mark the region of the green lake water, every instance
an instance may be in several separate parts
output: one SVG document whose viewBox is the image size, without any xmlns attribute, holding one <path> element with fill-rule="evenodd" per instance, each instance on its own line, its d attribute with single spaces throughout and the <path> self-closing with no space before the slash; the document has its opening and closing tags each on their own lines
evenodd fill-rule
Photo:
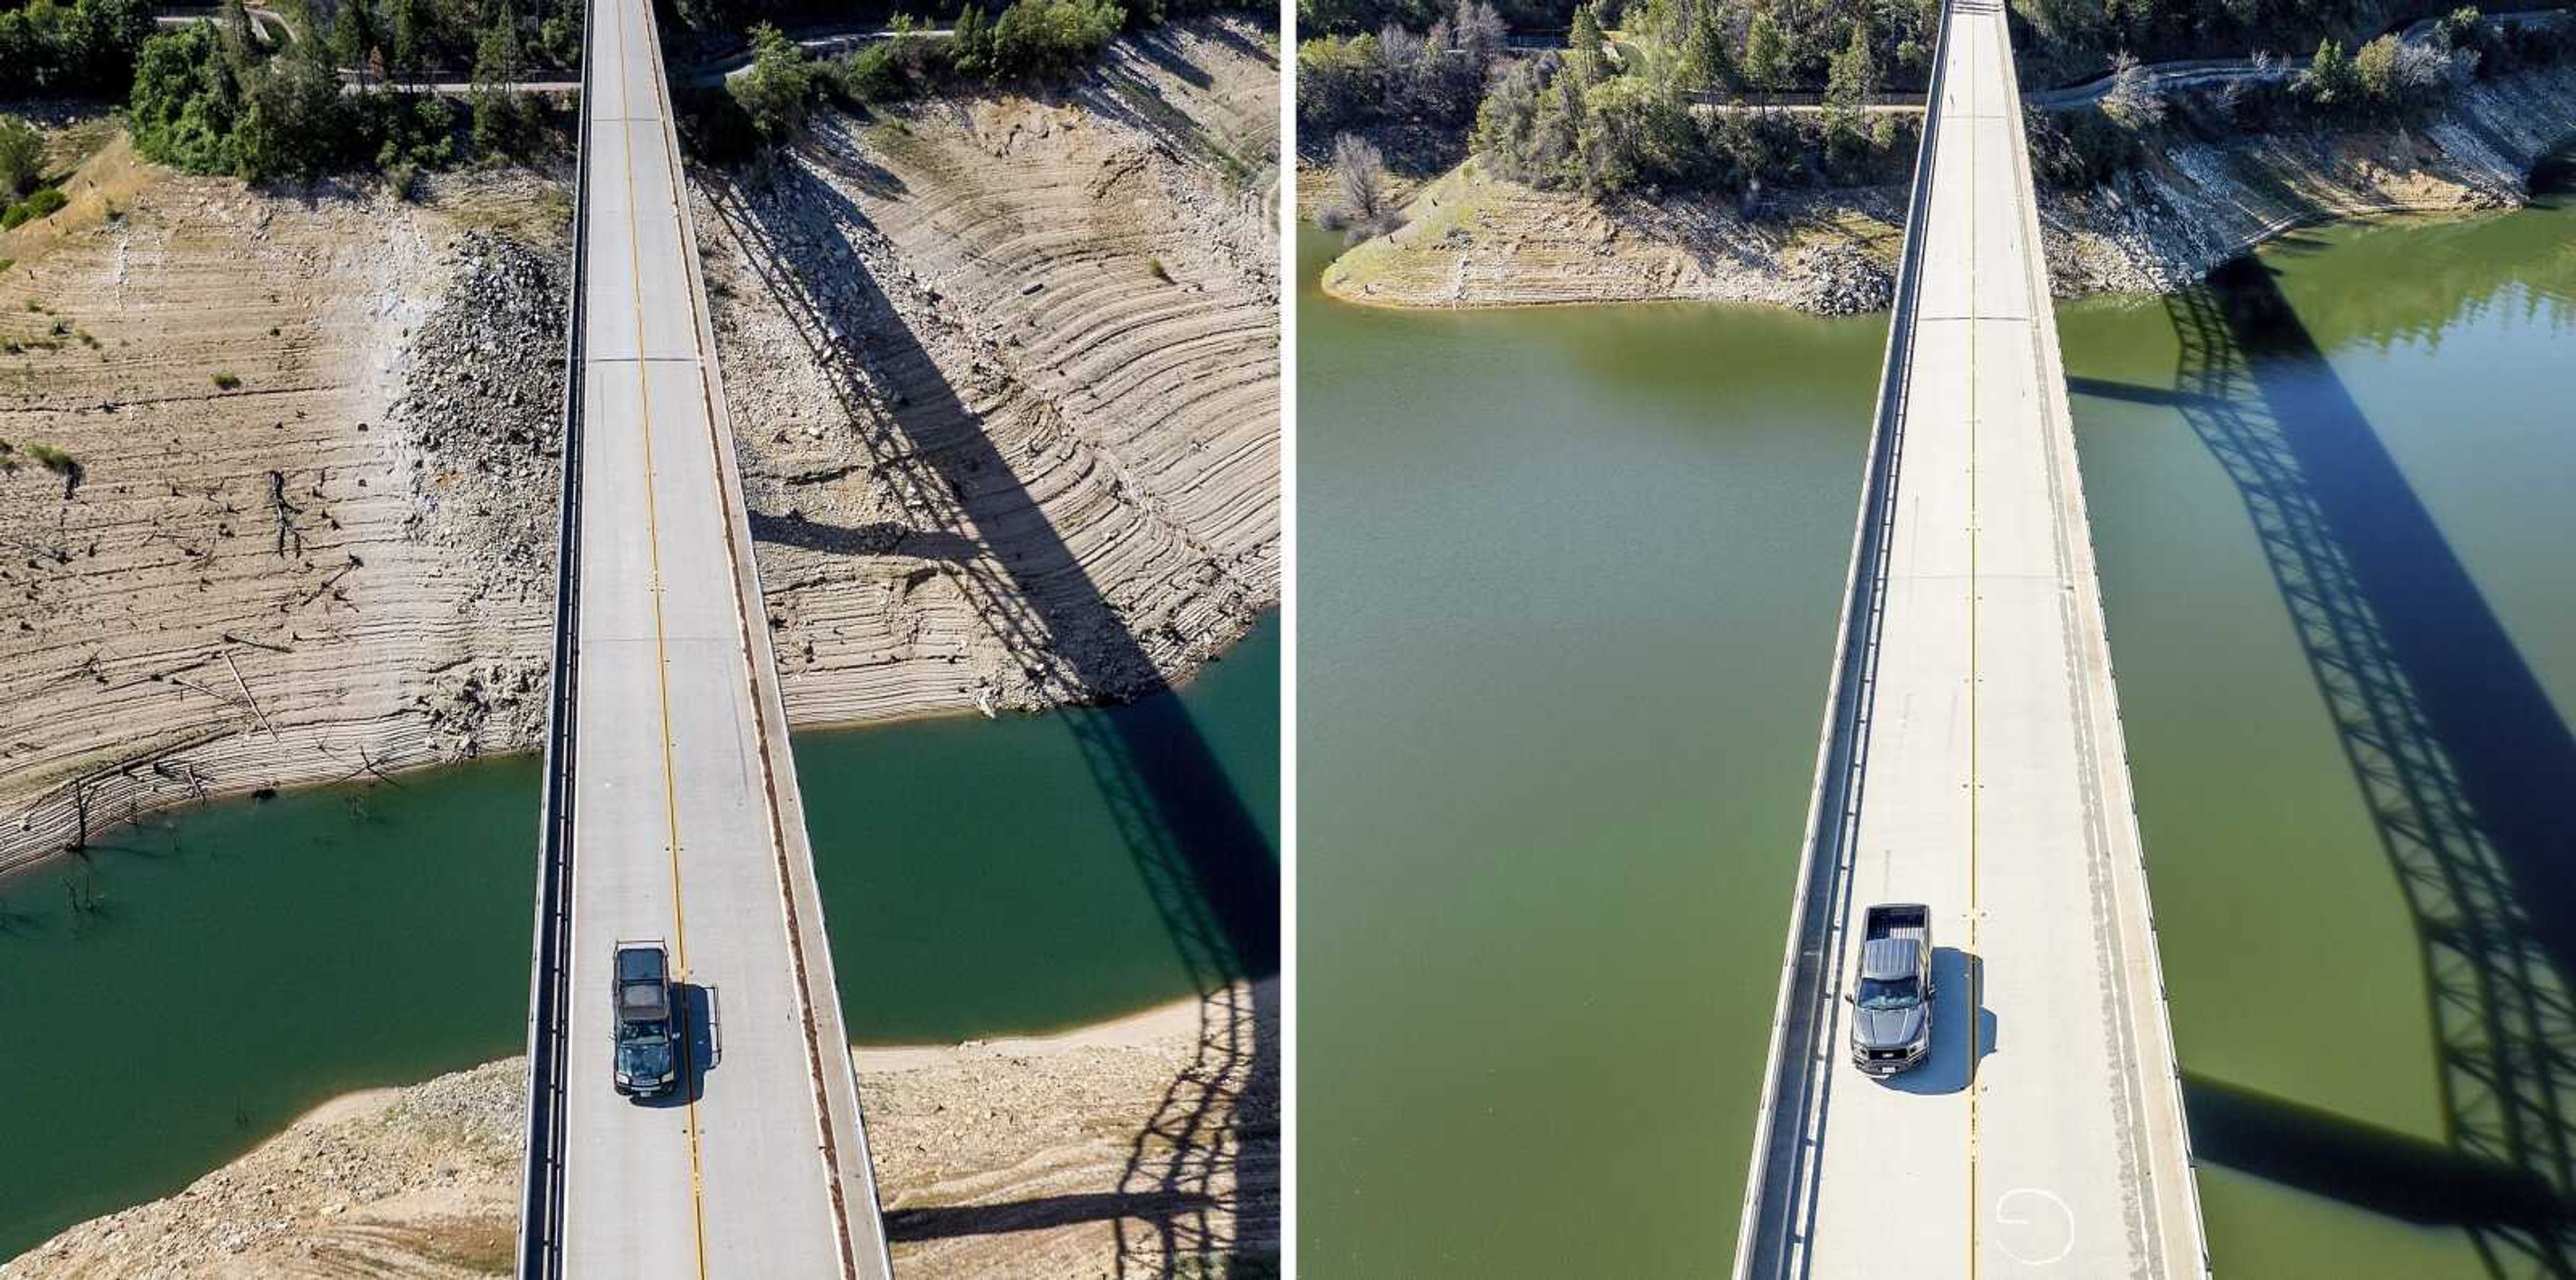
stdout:
<svg viewBox="0 0 2576 1280">
<path fill-rule="evenodd" d="M 1301 240 L 1300 1258 L 1314 1275 L 1703 1275 L 1730 1256 L 1884 318 L 1826 321 L 1742 308 L 1662 306 L 1414 315 L 1344 307 L 1312 292 L 1331 239 Z M 2560 202 L 2506 216 L 2303 232 L 2183 299 L 2067 304 L 2059 317 L 2216 1268 L 2221 1276 L 2477 1277 L 2527 1243 L 2509 1222 L 2571 1183 L 2546 1152 L 2576 1149 L 2576 1079 L 2531 1048 L 2569 1004 L 2576 915 L 2576 762 L 2563 713 L 2576 705 L 2576 505 L 2576 210 Z M 2491 1105 L 2476 1079 L 2500 1079 L 2516 1103 Z"/>
<path fill-rule="evenodd" d="M 2564 716 L 2576 707 L 2576 595 L 2565 549 L 2576 542 L 2576 376 L 2576 208 L 2558 200 L 2506 216 L 2305 231 L 2174 301 L 2090 301 L 2059 312 L 2179 1051 L 2185 1068 L 2213 1263 L 2219 1276 L 2478 1277 L 2516 1245 L 2502 1218 L 2535 1186 L 2566 1186 L 2569 1169 L 2544 1155 L 2576 1140 L 2576 1070 L 2529 1051 L 2571 989 L 2576 893 L 2576 759 Z M 2492 1106 L 2482 1076 L 2524 1101 Z M 2454 1002 L 2436 1017 L 2435 976 Z"/>
<path fill-rule="evenodd" d="M 91 874 L 73 863 L 0 885 L 0 1015 L 11 1103 L 0 1111 L 0 1258 L 20 1252 L 74 1222 L 175 1191 L 335 1094 L 416 1081 L 523 1051 L 539 769 L 520 757 L 404 776 L 401 782 L 220 802 L 100 838 Z M 1276 875 L 1279 627 L 1266 623 L 1184 690 L 1131 707 L 1000 721 L 944 719 L 798 737 L 796 753 L 849 1026 L 863 1043 L 916 1043 L 1059 1029 L 1185 995 L 1210 976 L 1179 954 L 1165 912 L 1189 909 L 1140 864 L 1133 794 L 1161 831 L 1205 832 L 1209 810 L 1256 832 L 1219 857 Z M 1155 782 L 1172 776 L 1202 783 L 1189 805 Z"/>
<path fill-rule="evenodd" d="M 1751 307 L 1649 306 L 1441 314 L 1352 309 L 1312 293 L 1334 240 L 1310 231 L 1300 242 L 1298 1108 L 1300 1268 L 1311 1276 L 1701 1275 L 1730 1256 L 1885 319 L 1820 320 Z"/>
</svg>

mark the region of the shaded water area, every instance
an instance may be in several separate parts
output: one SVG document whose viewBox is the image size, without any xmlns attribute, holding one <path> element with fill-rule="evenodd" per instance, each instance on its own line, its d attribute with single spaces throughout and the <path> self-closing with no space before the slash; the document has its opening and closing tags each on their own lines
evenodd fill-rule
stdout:
<svg viewBox="0 0 2576 1280">
<path fill-rule="evenodd" d="M 2575 541 L 2576 413 L 2569 360 L 2576 333 L 2576 209 L 2556 200 L 2510 216 L 2303 232 L 2171 299 L 2069 305 L 2060 317 L 2212 1250 L 2219 1276 L 2564 1276 L 2576 1271 L 2576 787 L 2576 604 L 2566 550 Z"/>
<path fill-rule="evenodd" d="M 1312 292 L 1334 241 L 1311 231 L 1300 243 L 1299 1147 L 1301 1267 L 1319 1276 L 1709 1275 L 1730 1256 L 1886 319 L 1821 320 L 1767 309 L 1669 305 L 1449 314 L 1348 308 Z"/>
<path fill-rule="evenodd" d="M 6 1027 L 8 1104 L 0 1114 L 0 1254 L 10 1257 L 76 1221 L 173 1192 L 339 1092 L 415 1081 L 523 1051 L 538 785 L 535 761 L 511 758 L 402 777 L 396 782 L 219 802 L 100 837 L 91 857 L 0 886 L 0 1027 Z M 1173 930 L 1174 914 L 1213 908 L 1179 898 L 1164 865 L 1209 830 L 1252 821 L 1267 849 L 1230 851 L 1255 863 L 1277 845 L 1279 626 L 1269 620 L 1184 690 L 1125 707 L 1000 721 L 949 719 L 799 736 L 795 747 L 850 1030 L 866 1043 L 922 1043 L 1060 1029 L 1204 990 L 1215 977 Z M 1157 779 L 1187 778 L 1202 798 L 1184 803 Z M 1101 767 L 1103 739 L 1119 766 Z"/>
</svg>

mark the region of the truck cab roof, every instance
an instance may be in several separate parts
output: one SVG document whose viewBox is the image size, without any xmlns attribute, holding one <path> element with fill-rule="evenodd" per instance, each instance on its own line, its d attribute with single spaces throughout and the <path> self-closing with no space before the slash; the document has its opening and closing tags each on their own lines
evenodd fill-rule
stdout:
<svg viewBox="0 0 2576 1280">
<path fill-rule="evenodd" d="M 614 959 L 614 981 L 617 1015 L 621 1023 L 660 1023 L 669 1018 L 671 1010 L 667 955 L 660 941 L 630 942 L 620 941 Z"/>
<path fill-rule="evenodd" d="M 1862 977 L 1876 979 L 1894 979 L 1914 976 L 1919 972 L 1921 941 L 1914 938 L 1881 938 L 1865 941 L 1862 950 L 1860 970 Z"/>
<path fill-rule="evenodd" d="M 659 981 L 665 978 L 667 970 L 667 959 L 663 944 L 658 941 L 630 942 L 620 941 L 615 954 L 616 974 L 619 981 Z"/>
</svg>

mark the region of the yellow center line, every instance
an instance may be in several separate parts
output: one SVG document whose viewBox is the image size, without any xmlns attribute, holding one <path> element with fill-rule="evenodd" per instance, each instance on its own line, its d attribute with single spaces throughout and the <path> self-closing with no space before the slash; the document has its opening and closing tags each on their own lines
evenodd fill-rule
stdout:
<svg viewBox="0 0 2576 1280">
<path fill-rule="evenodd" d="M 621 139 L 636 346 L 639 420 L 642 426 L 642 452 L 656 663 L 672 906 L 678 982 L 684 985 L 690 975 L 680 863 L 681 838 L 676 798 L 676 772 L 663 601 L 664 586 L 659 556 L 658 509 L 649 377 L 650 362 L 646 348 L 640 244 L 631 126 L 621 122 Z M 696 1266 L 700 1280 L 707 1275 L 703 1195 L 704 1184 L 697 1100 L 690 1091 L 686 1105 Z M 625 95 L 624 73 L 627 66 L 627 0 L 609 0 L 614 12 L 621 105 Z M 683 1050 L 688 1031 L 683 1013 Z M 688 1080 L 681 1080 L 682 1090 L 691 1091 Z"/>
</svg>

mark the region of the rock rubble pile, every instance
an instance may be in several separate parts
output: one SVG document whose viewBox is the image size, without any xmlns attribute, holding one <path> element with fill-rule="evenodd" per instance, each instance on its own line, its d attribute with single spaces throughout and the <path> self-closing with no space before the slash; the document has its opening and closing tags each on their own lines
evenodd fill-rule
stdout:
<svg viewBox="0 0 2576 1280">
<path fill-rule="evenodd" d="M 450 283 L 435 309 L 406 343 L 402 371 L 404 390 L 389 411 L 413 506 L 405 534 L 442 550 L 440 574 L 463 575 L 472 585 L 456 606 L 461 616 L 475 614 L 499 602 L 517 606 L 551 598 L 558 528 L 568 265 L 516 239 L 476 231 L 460 237 L 446 252 Z M 504 654 L 436 673 L 423 702 L 442 756 L 471 755 L 480 744 L 532 745 L 543 728 L 545 681 L 541 658 Z"/>
</svg>

